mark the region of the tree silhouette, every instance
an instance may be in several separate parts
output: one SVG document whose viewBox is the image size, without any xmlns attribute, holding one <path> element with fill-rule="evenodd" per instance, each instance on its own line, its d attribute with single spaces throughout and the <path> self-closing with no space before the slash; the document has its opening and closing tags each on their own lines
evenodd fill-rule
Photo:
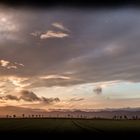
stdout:
<svg viewBox="0 0 140 140">
<path fill-rule="evenodd" d="M 129 118 L 125 115 L 124 114 L 124 119 L 128 119 Z"/>
<path fill-rule="evenodd" d="M 16 115 L 14 113 L 13 118 L 16 118 Z"/>
<path fill-rule="evenodd" d="M 22 114 L 22 118 L 26 117 L 25 116 L 25 114 Z"/>
</svg>

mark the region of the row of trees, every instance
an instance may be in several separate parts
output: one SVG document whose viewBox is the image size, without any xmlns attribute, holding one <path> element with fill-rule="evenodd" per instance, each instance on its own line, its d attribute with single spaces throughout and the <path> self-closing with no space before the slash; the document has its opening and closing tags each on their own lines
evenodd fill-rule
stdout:
<svg viewBox="0 0 140 140">
<path fill-rule="evenodd" d="M 33 115 L 29 115 L 21 114 L 23 115 L 19 118 L 43 118 L 47 116 L 41 115 L 35 115 L 31 114 Z M 6 118 L 16 118 L 18 117 L 14 114 L 12 115 L 6 115 Z M 69 114 L 66 115 L 62 117 L 69 118 L 73 118 L 76 116 L 73 117 L 73 115 Z M 61 116 L 58 114 L 56 115 L 51 115 L 53 116 L 50 115 L 46 117 L 51 117 L 49 118 L 54 117 L 58 118 Z M 77 115 L 77 118 L 87 118 L 87 116 L 83 115 Z"/>
<path fill-rule="evenodd" d="M 33 115 L 28 115 L 22 114 L 21 118 L 43 118 L 45 116 L 41 115 L 35 115 L 31 114 Z M 15 115 L 6 115 L 6 118 L 16 118 L 18 117 L 14 114 Z"/>
<path fill-rule="evenodd" d="M 140 118 L 136 115 L 132 116 L 132 118 L 128 118 L 125 114 L 124 116 L 120 115 L 121 116 L 116 115 L 112 117 L 114 118 L 112 119 L 116 119 L 114 120 L 119 119 L 129 119 L 138 120 Z"/>
<path fill-rule="evenodd" d="M 52 115 L 54 116 L 49 116 L 39 115 L 41 114 L 37 115 L 33 115 L 35 114 L 29 115 L 22 114 L 20 118 L 44 118 L 48 117 L 49 118 L 53 117 L 57 118 L 61 118 L 62 116 L 60 117 L 58 113 L 56 116 Z M 115 115 L 115 117 L 114 115 L 112 119 L 117 120 L 126 119 L 124 120 L 131 119 L 136 120 L 140 119 L 137 115 L 132 116 L 131 118 L 126 115 Z M 62 117 L 65 118 L 85 118 L 85 119 L 90 117 L 83 115 L 79 115 L 75 116 L 74 114 L 74 116 L 70 114 L 68 114 Z M 6 118 L 16 118 L 18 117 L 14 114 L 12 115 L 6 115 Z M 95 117 L 92 119 L 103 119 L 103 117 Z"/>
</svg>

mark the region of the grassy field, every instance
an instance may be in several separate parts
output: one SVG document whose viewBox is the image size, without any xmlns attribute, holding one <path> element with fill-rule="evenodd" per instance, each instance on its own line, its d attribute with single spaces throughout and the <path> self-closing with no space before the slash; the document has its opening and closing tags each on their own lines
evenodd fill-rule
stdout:
<svg viewBox="0 0 140 140">
<path fill-rule="evenodd" d="M 7 133 L 23 133 L 45 134 L 55 134 L 53 133 L 62 134 L 90 134 L 97 135 L 114 133 L 115 134 L 130 134 L 139 133 L 140 135 L 140 120 L 96 120 L 76 119 L 53 119 L 49 118 L 45 119 L 28 119 L 24 118 L 26 119 L 0 119 L 0 132 L 1 134 L 6 132 Z"/>
</svg>

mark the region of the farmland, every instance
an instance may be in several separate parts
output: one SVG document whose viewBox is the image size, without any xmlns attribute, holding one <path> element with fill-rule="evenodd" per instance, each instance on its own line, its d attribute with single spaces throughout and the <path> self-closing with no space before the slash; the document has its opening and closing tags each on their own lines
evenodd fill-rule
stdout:
<svg viewBox="0 0 140 140">
<path fill-rule="evenodd" d="M 39 134 L 55 134 L 53 133 L 60 134 L 92 134 L 97 135 L 114 133 L 115 134 L 129 134 L 136 134 L 140 133 L 140 120 L 100 120 L 84 119 L 56 118 L 29 118 L 19 118 L 21 119 L 15 118 L 11 118 L 5 119 L 0 119 L 0 133 L 2 134 L 7 133 L 14 134 L 23 133 L 27 134 L 26 133 L 32 134 L 30 133 Z"/>
</svg>

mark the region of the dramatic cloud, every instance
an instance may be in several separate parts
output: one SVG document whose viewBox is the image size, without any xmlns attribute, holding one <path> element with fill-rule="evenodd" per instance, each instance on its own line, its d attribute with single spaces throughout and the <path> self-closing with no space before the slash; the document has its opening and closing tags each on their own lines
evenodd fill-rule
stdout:
<svg viewBox="0 0 140 140">
<path fill-rule="evenodd" d="M 140 67 L 139 63 L 140 59 L 140 15 L 140 10 L 133 7 L 120 7 L 112 9 L 111 8 L 91 9 L 82 10 L 82 9 L 59 8 L 35 9 L 25 7 L 13 8 L 4 6 L 6 7 L 0 7 L 0 102 L 4 102 L 0 105 L 18 105 L 24 107 L 39 107 L 43 109 L 50 108 L 93 108 L 112 107 L 112 103 L 116 107 L 131 105 L 136 106 L 140 106 L 140 101 L 128 100 L 129 98 L 139 98 L 140 85 Z M 104 90 L 102 96 L 97 96 L 96 94 L 102 94 L 102 89 Z M 125 98 L 127 98 L 125 102 L 122 100 L 120 105 L 120 100 Z M 48 104 L 52 104 L 49 107 Z"/>
<path fill-rule="evenodd" d="M 54 38 L 62 38 L 70 36 L 69 35 L 65 33 L 58 31 L 60 32 L 55 32 L 50 30 L 45 33 L 40 35 L 40 39 Z"/>
<path fill-rule="evenodd" d="M 58 102 L 61 100 L 58 98 L 52 98 L 38 97 L 37 95 L 30 91 L 24 90 L 22 92 L 21 90 L 21 95 L 19 99 L 21 100 L 21 99 L 25 101 L 32 102 L 37 101 L 42 102 L 47 104 L 56 103 L 54 102 Z"/>
<path fill-rule="evenodd" d="M 38 102 L 47 104 L 51 104 L 56 102 L 60 102 L 60 99 L 58 98 L 51 98 L 39 97 L 34 93 L 32 91 L 24 90 L 22 91 L 21 91 L 19 96 L 10 95 L 0 96 L 0 100 L 10 100 L 21 101 L 22 100 L 26 102 Z"/>
<path fill-rule="evenodd" d="M 102 92 L 102 88 L 100 87 L 95 87 L 93 91 L 97 94 L 101 94 Z"/>
<path fill-rule="evenodd" d="M 37 95 L 30 91 L 24 90 L 25 91 L 21 91 L 21 94 L 20 99 L 22 99 L 22 100 L 31 102 L 34 101 L 40 101 L 40 100 L 39 96 L 38 98 Z"/>
<path fill-rule="evenodd" d="M 3 15 L 0 19 L 4 22 L 7 19 L 14 24 L 18 25 L 18 31 L 14 32 L 14 36 L 18 41 L 2 39 L 5 41 L 0 43 L 0 55 L 3 61 L 0 62 L 0 71 L 1 75 L 7 77 L 12 76 L 20 78 L 29 78 L 22 83 L 25 84 L 29 84 L 28 88 L 56 86 L 69 86 L 78 84 L 82 84 L 100 82 L 119 81 L 140 82 L 140 78 L 139 74 L 140 68 L 139 64 L 140 56 L 140 48 L 139 46 L 140 42 L 139 38 L 140 32 L 140 10 L 131 8 L 107 9 L 95 10 L 97 9 L 82 11 L 83 10 L 55 9 L 38 10 L 16 9 L 3 9 L 0 10 Z M 15 64 L 15 61 L 25 65 L 25 67 Z M 69 29 L 72 34 L 71 35 L 64 29 Z M 16 69 L 16 67 L 22 67 L 22 69 Z M 42 39 L 47 39 L 47 41 L 42 41 Z M 51 39 L 55 37 L 55 40 Z"/>
</svg>

